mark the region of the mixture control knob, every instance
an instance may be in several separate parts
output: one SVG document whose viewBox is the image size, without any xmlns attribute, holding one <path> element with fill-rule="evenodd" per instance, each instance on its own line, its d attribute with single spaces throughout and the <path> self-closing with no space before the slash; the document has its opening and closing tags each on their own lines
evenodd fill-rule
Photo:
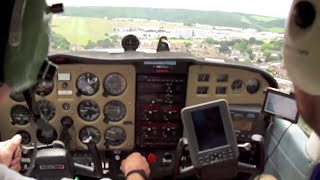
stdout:
<svg viewBox="0 0 320 180">
<path fill-rule="evenodd" d="M 157 160 L 157 156 L 155 154 L 151 153 L 147 155 L 147 162 L 150 164 L 152 164 L 156 162 Z"/>
</svg>

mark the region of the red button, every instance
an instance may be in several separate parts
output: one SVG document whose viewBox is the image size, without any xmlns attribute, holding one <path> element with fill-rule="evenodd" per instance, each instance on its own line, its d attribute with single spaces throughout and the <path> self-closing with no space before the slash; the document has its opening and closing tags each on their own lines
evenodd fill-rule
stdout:
<svg viewBox="0 0 320 180">
<path fill-rule="evenodd" d="M 157 158 L 157 156 L 155 154 L 151 153 L 149 154 L 148 154 L 147 158 L 147 162 L 150 164 L 152 164 L 156 162 Z"/>
</svg>

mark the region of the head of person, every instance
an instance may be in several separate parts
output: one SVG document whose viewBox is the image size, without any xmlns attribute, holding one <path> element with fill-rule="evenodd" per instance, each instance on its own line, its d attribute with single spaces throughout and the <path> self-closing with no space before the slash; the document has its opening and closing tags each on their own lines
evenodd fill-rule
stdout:
<svg viewBox="0 0 320 180">
<path fill-rule="evenodd" d="M 319 17 L 320 9 L 320 1 L 316 0 L 293 0 L 286 27 L 284 49 L 283 49 L 285 68 L 287 69 L 289 77 L 293 82 L 295 91 L 298 109 L 302 117 L 309 126 L 320 136 L 320 50 L 319 46 L 320 32 L 320 15 Z"/>
<path fill-rule="evenodd" d="M 4 18 L 3 17 L 2 27 L 3 31 L 0 37 L 0 104 L 2 104 L 8 96 L 10 92 L 20 92 L 36 84 L 39 72 L 47 56 L 49 43 L 49 32 L 50 9 L 47 5 L 45 0 L 20 1 L 4 0 L 2 5 L 0 8 Z"/>
</svg>

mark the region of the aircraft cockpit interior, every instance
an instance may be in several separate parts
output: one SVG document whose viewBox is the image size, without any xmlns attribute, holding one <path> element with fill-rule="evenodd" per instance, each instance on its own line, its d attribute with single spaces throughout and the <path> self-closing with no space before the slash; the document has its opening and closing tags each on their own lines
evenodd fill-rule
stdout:
<svg viewBox="0 0 320 180">
<path fill-rule="evenodd" d="M 37 83 L 33 89 L 19 93 L 12 93 L 0 110 L 0 140 L 8 140 L 16 134 L 22 135 L 22 145 L 21 174 L 39 179 L 60 179 L 64 177 L 75 179 L 126 179 L 120 168 L 121 161 L 133 152 L 139 152 L 145 157 L 150 166 L 151 173 L 148 179 L 201 179 L 205 180 L 218 179 L 231 179 L 248 180 L 265 173 L 284 179 L 305 179 L 309 177 L 317 163 L 308 157 L 304 147 L 309 138 L 296 124 L 299 118 L 293 93 L 285 93 L 279 90 L 278 82 L 270 73 L 248 64 L 232 61 L 221 61 L 217 59 L 205 59 L 183 52 L 174 52 L 170 50 L 170 38 L 164 37 L 157 39 L 158 43 L 155 53 L 139 52 L 140 39 L 132 33 L 122 39 L 123 52 L 113 53 L 87 50 L 50 54 L 42 66 Z"/>
</svg>

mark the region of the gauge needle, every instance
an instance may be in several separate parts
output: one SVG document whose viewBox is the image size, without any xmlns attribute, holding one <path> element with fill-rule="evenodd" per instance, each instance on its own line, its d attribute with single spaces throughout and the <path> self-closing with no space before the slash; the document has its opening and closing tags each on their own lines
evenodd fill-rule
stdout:
<svg viewBox="0 0 320 180">
<path fill-rule="evenodd" d="M 91 80 L 89 78 L 87 79 L 87 83 L 91 85 L 92 84 L 96 83 L 97 82 L 97 78 L 96 77 Z"/>
</svg>

